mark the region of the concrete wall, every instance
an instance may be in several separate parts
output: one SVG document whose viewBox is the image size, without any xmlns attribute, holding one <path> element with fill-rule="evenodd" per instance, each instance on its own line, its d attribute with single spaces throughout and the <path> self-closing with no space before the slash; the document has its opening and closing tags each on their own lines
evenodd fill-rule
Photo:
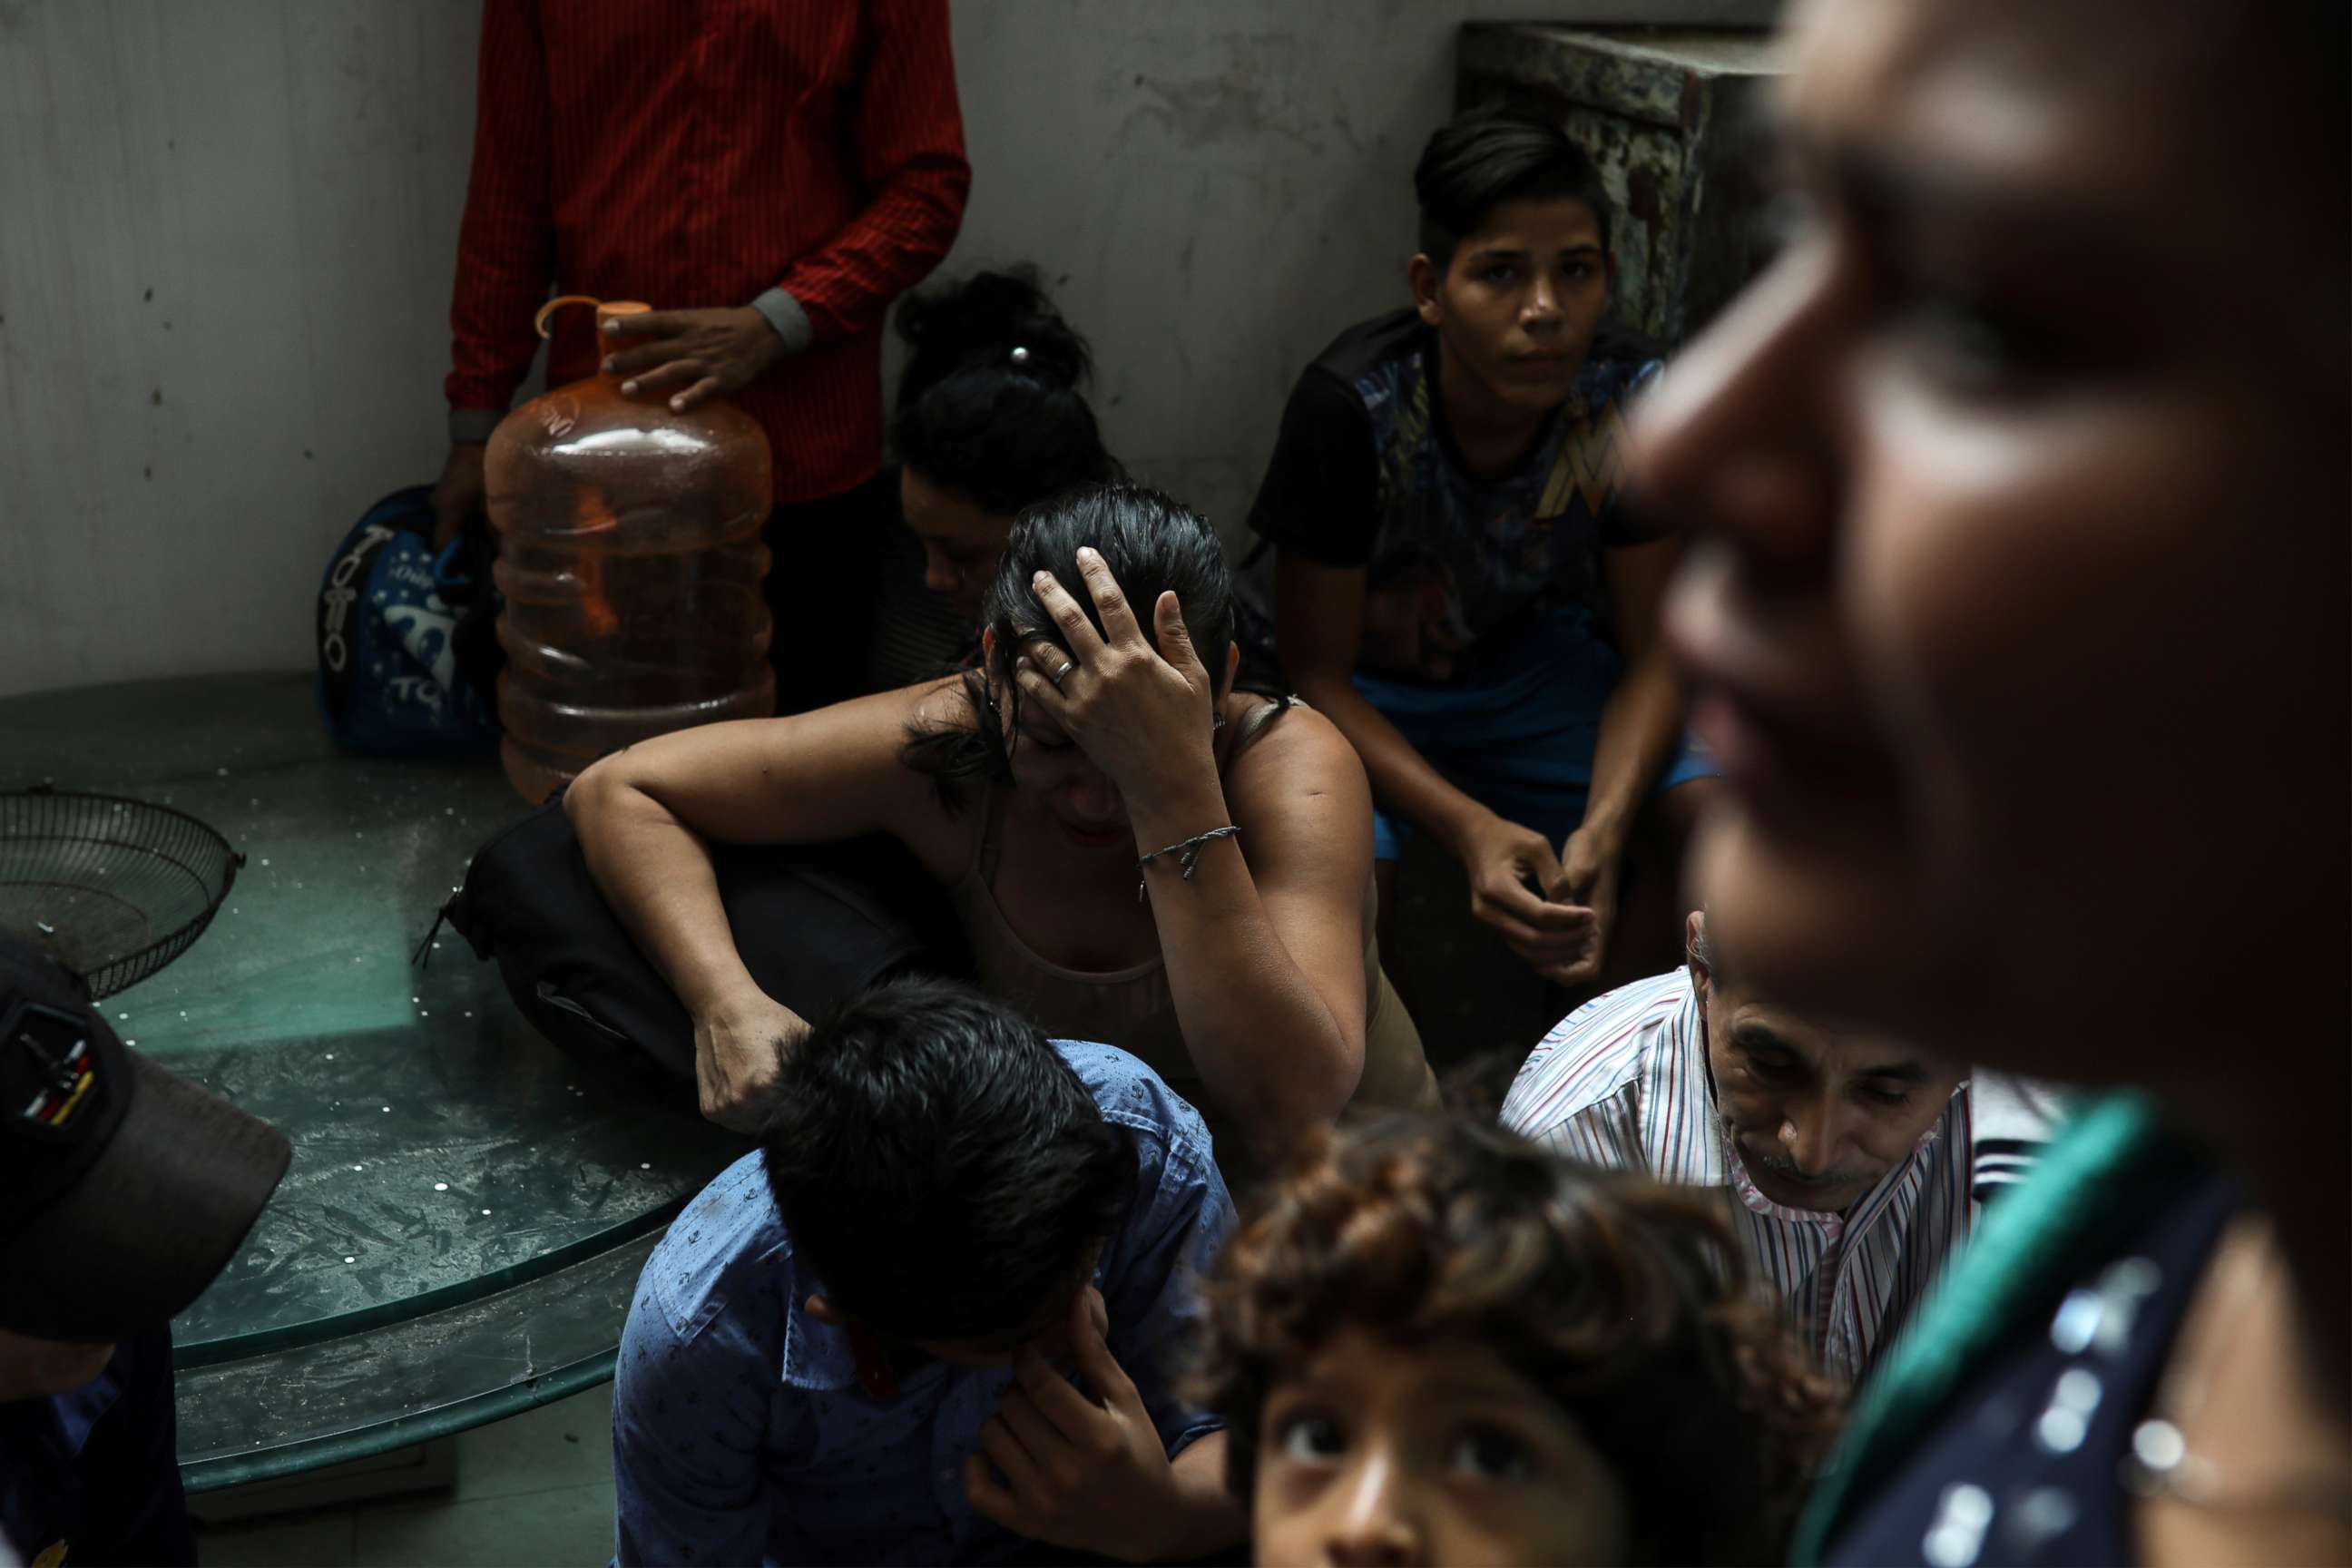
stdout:
<svg viewBox="0 0 2352 1568">
<path fill-rule="evenodd" d="M 372 499 L 438 471 L 446 302 L 470 138 L 475 0 L 0 0 L 0 693 L 112 679 L 310 662 L 310 598 L 331 543 Z M 1234 528 L 1269 447 L 1284 393 L 1299 364 L 1345 323 L 1397 300 L 1412 213 L 1406 174 L 1420 141 L 1450 107 L 1454 27 L 1470 16 L 1579 16 L 1587 0 L 955 0 L 955 43 L 976 186 L 964 231 L 945 271 L 1034 259 L 1098 354 L 1097 399 L 1112 445 L 1136 470 Z M 1696 20 L 1761 0 L 1675 0 Z"/>
<path fill-rule="evenodd" d="M 164 0 L 34 0 L 0 5 L 0 692 L 185 671 L 301 665 L 310 659 L 308 603 L 333 540 L 377 494 L 436 472 L 440 422 L 436 383 L 469 142 L 474 5 L 463 0 L 245 0 L 196 5 Z"/>
</svg>

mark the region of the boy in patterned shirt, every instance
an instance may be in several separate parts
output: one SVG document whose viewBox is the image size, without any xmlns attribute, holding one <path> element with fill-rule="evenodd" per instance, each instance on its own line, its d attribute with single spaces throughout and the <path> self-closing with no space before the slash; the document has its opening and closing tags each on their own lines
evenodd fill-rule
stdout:
<svg viewBox="0 0 2352 1568">
<path fill-rule="evenodd" d="M 1270 644 L 1292 686 L 1349 735 L 1374 784 L 1384 964 L 1397 967 L 1388 928 L 1403 837 L 1414 826 L 1435 836 L 1465 868 L 1475 914 L 1547 979 L 1576 986 L 1599 976 L 1619 900 L 1620 868 L 1644 798 L 1660 794 L 1661 853 L 1650 855 L 1643 885 L 1657 885 L 1651 953 L 1636 939 L 1612 971 L 1668 960 L 1680 837 L 1701 791 L 1683 786 L 1712 771 L 1683 743 L 1683 691 L 1655 637 L 1659 598 L 1676 551 L 1620 501 L 1618 455 L 1626 405 L 1661 368 L 1654 348 L 1603 321 L 1612 278 L 1610 205 L 1591 160 L 1554 124 L 1512 113 L 1471 111 L 1434 133 L 1416 167 L 1421 243 L 1407 269 L 1413 303 L 1349 329 L 1307 368 L 1293 393 L 1250 521 L 1263 541 L 1244 571 L 1244 632 Z"/>
</svg>

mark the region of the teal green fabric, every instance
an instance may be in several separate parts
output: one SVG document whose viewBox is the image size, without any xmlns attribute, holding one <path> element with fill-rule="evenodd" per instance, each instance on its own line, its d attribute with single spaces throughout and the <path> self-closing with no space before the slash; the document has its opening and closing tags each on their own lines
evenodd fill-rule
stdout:
<svg viewBox="0 0 2352 1568">
<path fill-rule="evenodd" d="M 2087 1102 L 2055 1135 L 2026 1180 L 1988 1209 L 1977 1235 L 1858 1393 L 1844 1433 L 1798 1526 L 1791 1563 L 1811 1568 L 1857 1504 L 1901 1463 L 1913 1440 L 1965 1387 L 1968 1374 L 2023 1323 L 2044 1316 L 2084 1269 L 2181 1180 L 2196 1175 L 2200 1163 L 2167 1129 L 2148 1098 L 2121 1094 Z"/>
</svg>

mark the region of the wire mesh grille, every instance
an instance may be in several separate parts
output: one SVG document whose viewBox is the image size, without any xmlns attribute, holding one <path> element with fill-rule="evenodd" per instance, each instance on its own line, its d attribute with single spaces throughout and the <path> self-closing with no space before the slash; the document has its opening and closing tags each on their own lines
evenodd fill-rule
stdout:
<svg viewBox="0 0 2352 1568">
<path fill-rule="evenodd" d="M 243 859 L 214 828 L 184 812 L 125 797 L 42 790 L 0 793 L 0 929 L 53 955 L 81 980 L 93 999 L 109 995 L 154 973 L 193 944 L 226 899 Z"/>
</svg>

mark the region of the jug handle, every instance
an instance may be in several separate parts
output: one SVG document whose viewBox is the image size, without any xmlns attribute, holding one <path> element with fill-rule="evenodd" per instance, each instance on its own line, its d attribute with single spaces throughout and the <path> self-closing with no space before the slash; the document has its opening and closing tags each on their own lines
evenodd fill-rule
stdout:
<svg viewBox="0 0 2352 1568">
<path fill-rule="evenodd" d="M 544 341 L 552 334 L 547 323 L 549 316 L 561 307 L 572 304 L 583 304 L 599 309 L 604 302 L 595 297 L 575 294 L 560 296 L 551 300 L 540 308 L 533 320 L 534 331 Z"/>
</svg>

